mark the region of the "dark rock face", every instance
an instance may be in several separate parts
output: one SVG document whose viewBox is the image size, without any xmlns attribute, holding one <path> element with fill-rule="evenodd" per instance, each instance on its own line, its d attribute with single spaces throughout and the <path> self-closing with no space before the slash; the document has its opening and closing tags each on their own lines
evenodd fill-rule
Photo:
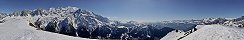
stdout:
<svg viewBox="0 0 244 40">
<path fill-rule="evenodd" d="M 112 29 L 111 32 L 112 30 L 110 38 L 113 39 L 121 39 L 122 34 L 124 34 L 128 32 L 129 31 L 125 28 L 110 28 Z"/>
<path fill-rule="evenodd" d="M 106 25 L 105 26 L 99 27 L 96 28 L 91 34 L 91 38 L 97 38 L 101 37 L 102 38 L 110 38 L 108 36 L 111 32 L 111 31 L 108 27 L 110 26 Z M 98 36 L 99 36 L 99 37 L 98 37 Z"/>
<path fill-rule="evenodd" d="M 76 30 L 73 25 L 70 18 L 68 17 L 66 18 L 61 22 L 57 25 L 59 25 L 58 27 L 59 31 L 58 29 L 59 33 L 73 36 L 76 36 Z"/>
<path fill-rule="evenodd" d="M 33 23 L 36 25 L 34 27 L 38 29 L 42 29 L 40 27 L 41 24 L 42 26 L 42 22 L 40 20 L 40 18 L 36 20 L 37 21 Z"/>
<path fill-rule="evenodd" d="M 166 35 L 168 35 L 166 34 L 176 29 L 168 28 L 170 27 L 166 27 L 164 28 L 163 28 L 159 30 L 153 30 L 152 33 L 153 31 L 153 36 L 160 38 L 164 37 Z"/>
<path fill-rule="evenodd" d="M 166 35 L 170 32 L 174 30 L 176 30 L 168 27 L 165 27 L 161 29 L 156 29 L 153 27 L 149 25 L 148 24 L 146 28 L 138 28 L 134 30 L 133 30 L 129 33 L 128 34 L 133 37 L 128 39 L 138 38 L 140 40 L 158 40 Z"/>
<path fill-rule="evenodd" d="M 90 36 L 90 33 L 86 27 L 87 26 L 80 25 L 82 26 L 78 26 L 77 33 L 79 37 L 88 38 L 90 38 L 91 34 Z"/>
<path fill-rule="evenodd" d="M 58 27 L 57 23 L 58 25 L 57 20 L 53 19 L 55 20 L 53 20 L 47 24 L 46 28 L 45 26 L 45 31 L 56 32 L 58 31 L 54 30 Z"/>
</svg>

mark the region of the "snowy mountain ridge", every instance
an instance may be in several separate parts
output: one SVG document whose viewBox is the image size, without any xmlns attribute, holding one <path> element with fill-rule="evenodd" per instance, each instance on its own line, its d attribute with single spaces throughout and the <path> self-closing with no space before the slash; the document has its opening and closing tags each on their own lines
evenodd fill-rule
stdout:
<svg viewBox="0 0 244 40">
<path fill-rule="evenodd" d="M 181 24 L 174 26 L 169 26 L 172 24 L 168 24 L 160 23 L 159 25 L 143 23 L 139 23 L 135 21 L 131 21 L 126 23 L 122 23 L 117 21 L 112 21 L 107 18 L 93 13 L 93 12 L 85 10 L 80 9 L 76 7 L 61 7 L 59 8 L 50 8 L 47 10 L 43 9 L 27 10 L 12 12 L 14 13 L 7 15 L 11 18 L 21 17 L 28 18 L 26 19 L 29 23 L 29 25 L 34 27 L 38 29 L 36 30 L 42 30 L 57 33 L 73 36 L 76 36 L 84 38 L 101 39 L 137 39 L 142 40 L 151 39 L 158 40 L 163 37 L 169 32 L 170 32 L 174 30 L 184 30 L 182 29 L 179 29 Z M 188 27 L 190 28 L 184 29 L 185 31 L 187 31 L 195 26 L 194 24 L 184 24 L 184 23 L 181 25 L 190 25 L 184 27 Z M 160 24 L 166 25 L 168 26 L 160 26 Z M 183 26 L 181 27 L 183 28 Z"/>
<path fill-rule="evenodd" d="M 176 36 L 178 37 L 173 37 L 178 40 L 183 39 L 189 35 L 190 35 L 199 29 L 202 29 L 197 27 L 200 25 L 210 25 L 217 24 L 222 25 L 239 26 L 243 25 L 244 16 L 235 19 L 217 18 L 209 18 L 201 20 L 177 20 L 160 22 L 152 23 L 139 23 L 135 21 L 130 21 L 126 23 L 122 23 L 119 21 L 114 21 L 110 20 L 107 18 L 96 14 L 92 12 L 87 10 L 83 10 L 76 7 L 69 7 L 71 6 L 67 7 L 53 8 L 45 9 L 25 10 L 13 12 L 12 14 L 0 14 L 0 18 L 2 18 L 2 20 L 0 20 L 0 23 L 3 23 L 9 20 L 12 21 L 9 19 L 18 20 L 26 21 L 30 24 L 27 25 L 34 27 L 38 30 L 41 30 L 56 33 L 72 36 L 77 37 L 87 38 L 94 39 L 112 39 L 131 40 L 158 40 L 162 39 L 164 40 L 171 39 L 172 36 Z"/>
</svg>

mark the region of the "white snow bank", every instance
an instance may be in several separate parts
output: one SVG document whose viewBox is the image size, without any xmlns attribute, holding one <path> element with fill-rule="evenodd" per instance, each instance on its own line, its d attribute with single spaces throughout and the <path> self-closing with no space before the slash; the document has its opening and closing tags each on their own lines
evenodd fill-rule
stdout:
<svg viewBox="0 0 244 40">
<path fill-rule="evenodd" d="M 12 18 L 10 17 L 4 20 L 8 20 L 5 22 L 0 24 L 0 40 L 92 40 L 90 39 L 82 38 L 69 36 L 60 34 L 53 33 L 39 30 L 34 29 L 36 28 L 30 27 L 28 24 L 28 22 L 25 18 L 19 17 Z"/>
<path fill-rule="evenodd" d="M 186 32 L 180 31 L 176 32 L 176 30 L 173 31 L 168 33 L 167 35 L 160 39 L 161 40 L 176 40 L 183 36 L 185 36 L 184 33 Z"/>
<path fill-rule="evenodd" d="M 234 27 L 230 27 L 218 25 L 207 25 L 205 26 L 204 26 L 191 34 L 183 38 L 182 40 L 243 40 L 244 38 L 244 29 Z"/>
</svg>

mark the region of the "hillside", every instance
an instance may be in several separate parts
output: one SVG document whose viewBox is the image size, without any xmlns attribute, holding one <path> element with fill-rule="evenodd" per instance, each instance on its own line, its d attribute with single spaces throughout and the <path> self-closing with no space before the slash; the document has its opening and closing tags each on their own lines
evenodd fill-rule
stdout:
<svg viewBox="0 0 244 40">
<path fill-rule="evenodd" d="M 82 38 L 69 36 L 55 33 L 48 32 L 39 30 L 37 30 L 33 27 L 31 27 L 28 25 L 28 21 L 27 20 L 25 20 L 29 18 L 19 17 L 13 17 L 15 18 L 7 17 L 9 18 L 4 19 L 8 21 L 3 22 L 5 23 L 0 23 L 0 33 L 1 31 L 0 36 L 0 40 L 92 40 L 90 39 Z"/>
<path fill-rule="evenodd" d="M 182 39 L 183 40 L 243 40 L 244 38 L 244 29 L 230 26 L 215 25 L 206 25 L 200 28 L 196 31 Z"/>
</svg>

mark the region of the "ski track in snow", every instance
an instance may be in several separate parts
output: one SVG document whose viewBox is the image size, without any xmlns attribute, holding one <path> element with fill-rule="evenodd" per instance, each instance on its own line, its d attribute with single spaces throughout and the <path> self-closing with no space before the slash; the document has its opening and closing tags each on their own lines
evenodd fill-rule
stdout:
<svg viewBox="0 0 244 40">
<path fill-rule="evenodd" d="M 82 38 L 69 36 L 55 33 L 48 32 L 39 30 L 36 30 L 35 28 L 28 25 L 28 21 L 24 18 L 20 17 L 15 17 L 17 18 L 8 18 L 4 20 L 8 20 L 6 22 L 2 23 L 0 23 L 0 40 L 92 40 L 90 39 Z"/>
<path fill-rule="evenodd" d="M 243 28 L 239 28 L 230 26 L 214 25 L 206 25 L 204 26 L 191 34 L 182 39 L 183 40 L 243 40 L 244 38 L 244 29 Z"/>
</svg>

